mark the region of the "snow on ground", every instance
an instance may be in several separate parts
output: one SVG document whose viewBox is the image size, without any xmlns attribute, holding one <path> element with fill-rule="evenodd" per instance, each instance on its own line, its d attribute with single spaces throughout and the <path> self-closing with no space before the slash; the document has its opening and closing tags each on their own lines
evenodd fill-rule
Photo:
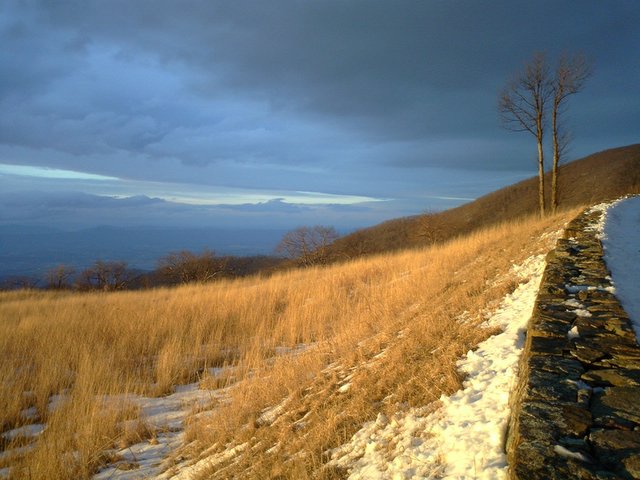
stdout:
<svg viewBox="0 0 640 480">
<path fill-rule="evenodd" d="M 141 417 L 150 428 L 160 433 L 149 439 L 113 452 L 118 456 L 118 461 L 100 470 L 92 479 L 97 480 L 131 480 L 155 478 L 188 479 L 202 470 L 232 457 L 244 449 L 244 445 L 237 446 L 232 449 L 207 456 L 207 452 L 203 452 L 204 459 L 195 462 L 174 457 L 185 444 L 185 420 L 197 411 L 216 401 L 226 401 L 230 387 L 212 390 L 208 389 L 201 389 L 199 382 L 175 387 L 175 393 L 162 397 L 147 397 L 127 395 L 126 399 L 141 408 Z M 317 346 L 316 344 L 299 344 L 293 347 L 278 346 L 275 350 L 276 356 L 297 355 Z M 282 404 L 264 411 L 258 421 L 270 425 L 286 407 L 286 399 Z M 231 367 L 218 368 L 214 367 L 209 369 L 209 374 L 213 377 L 224 376 Z M 197 415 L 208 415 L 206 409 Z"/>
<path fill-rule="evenodd" d="M 612 282 L 615 288 L 615 294 L 632 320 L 637 337 L 640 338 L 640 195 L 621 200 L 609 205 L 600 205 L 594 208 L 604 211 L 605 217 L 597 227 L 603 244 L 605 253 L 604 258 L 612 277 Z"/>
<path fill-rule="evenodd" d="M 205 406 L 216 400 L 223 400 L 225 396 L 225 390 L 201 390 L 198 383 L 176 387 L 175 393 L 162 397 L 126 396 L 128 400 L 141 408 L 142 418 L 151 430 L 158 432 L 154 437 L 114 452 L 121 460 L 102 469 L 94 476 L 94 480 L 113 479 L 126 480 L 156 478 L 167 468 L 167 460 L 170 455 L 178 450 L 184 443 L 184 431 L 186 418 L 196 410 Z"/>
<path fill-rule="evenodd" d="M 503 449 L 506 428 L 509 416 L 509 393 L 516 380 L 517 363 L 524 344 L 524 333 L 532 311 L 545 264 L 543 255 L 538 255 L 513 268 L 513 272 L 521 278 L 523 283 L 511 294 L 506 296 L 487 322 L 488 326 L 501 328 L 504 332 L 486 340 L 459 362 L 458 367 L 468 375 L 461 390 L 450 396 L 440 398 L 441 407 L 431 412 L 425 408 L 413 409 L 390 419 L 380 413 L 376 421 L 367 423 L 349 442 L 333 451 L 331 463 L 349 469 L 351 479 L 400 479 L 417 478 L 494 479 L 507 478 L 507 464 Z"/>
<path fill-rule="evenodd" d="M 46 429 L 46 425 L 39 423 L 25 425 L 5 432 L 1 436 L 3 440 L 9 442 L 16 439 L 21 437 L 26 438 L 36 437 L 40 435 Z"/>
<path fill-rule="evenodd" d="M 168 470 L 156 478 L 159 480 L 190 480 L 199 474 L 212 469 L 218 465 L 236 456 L 247 448 L 247 442 L 232 448 L 219 452 L 208 455 L 206 451 L 202 454 L 203 458 L 191 464 L 184 462 L 173 469 Z"/>
</svg>

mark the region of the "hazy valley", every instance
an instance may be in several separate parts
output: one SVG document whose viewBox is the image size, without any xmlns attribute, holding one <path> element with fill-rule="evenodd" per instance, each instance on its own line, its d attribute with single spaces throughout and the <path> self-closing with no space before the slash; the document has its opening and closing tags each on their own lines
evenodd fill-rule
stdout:
<svg viewBox="0 0 640 480">
<path fill-rule="evenodd" d="M 101 227 L 71 231 L 45 227 L 8 225 L 0 227 L 0 278 L 23 275 L 41 277 L 50 269 L 62 263 L 79 271 L 97 260 L 114 260 L 127 262 L 130 268 L 149 271 L 157 267 L 158 260 L 170 252 L 185 250 L 196 252 L 208 249 L 220 255 L 248 256 L 257 255 L 272 255 L 285 230 L 249 229 L 206 229 L 171 227 Z"/>
</svg>

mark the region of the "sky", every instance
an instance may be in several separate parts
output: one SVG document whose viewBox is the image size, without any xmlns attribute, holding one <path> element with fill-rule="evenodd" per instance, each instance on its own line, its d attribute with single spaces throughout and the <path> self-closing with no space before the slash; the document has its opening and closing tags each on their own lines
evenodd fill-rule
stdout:
<svg viewBox="0 0 640 480">
<path fill-rule="evenodd" d="M 633 0 L 603 1 L 502 1 L 438 0 L 392 1 L 360 0 L 194 1 L 26 1 L 2 0 L 0 8 L 0 224 L 41 225 L 75 228 L 96 225 L 152 225 L 285 228 L 319 223 L 344 229 L 373 224 L 391 218 L 452 207 L 536 174 L 535 140 L 527 134 L 502 129 L 496 107 L 499 91 L 536 51 L 544 51 L 552 61 L 562 52 L 585 54 L 593 64 L 593 73 L 582 92 L 569 100 L 565 123 L 573 133 L 569 159 L 640 141 L 640 61 L 640 2 Z"/>
</svg>

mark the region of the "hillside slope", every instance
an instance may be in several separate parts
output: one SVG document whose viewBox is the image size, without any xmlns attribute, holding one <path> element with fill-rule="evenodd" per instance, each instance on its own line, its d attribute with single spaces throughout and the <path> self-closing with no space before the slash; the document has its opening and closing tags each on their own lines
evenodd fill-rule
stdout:
<svg viewBox="0 0 640 480">
<path fill-rule="evenodd" d="M 331 254 L 334 259 L 349 258 L 361 255 L 401 249 L 446 240 L 481 228 L 535 213 L 537 209 L 537 176 L 493 192 L 465 205 L 438 213 L 395 219 L 370 228 L 357 231 L 340 239 L 334 243 Z M 628 193 L 640 193 L 640 143 L 628 146 L 605 150 L 561 166 L 559 172 L 559 205 L 562 210 L 615 198 Z M 547 174 L 546 186 L 550 186 L 550 174 Z"/>
<path fill-rule="evenodd" d="M 367 422 L 397 416 L 411 407 L 424 408 L 461 388 L 457 360 L 497 330 L 484 320 L 522 280 L 515 266 L 549 251 L 562 225 L 576 212 L 540 219 L 536 217 L 482 230 L 444 245 L 364 258 L 323 268 L 309 268 L 276 273 L 268 278 L 254 277 L 146 291 L 105 293 L 21 291 L 0 293 L 0 440 L 0 477 L 40 480 L 106 478 L 245 478 L 342 479 L 351 465 L 329 464 L 331 452 L 347 442 Z"/>
</svg>

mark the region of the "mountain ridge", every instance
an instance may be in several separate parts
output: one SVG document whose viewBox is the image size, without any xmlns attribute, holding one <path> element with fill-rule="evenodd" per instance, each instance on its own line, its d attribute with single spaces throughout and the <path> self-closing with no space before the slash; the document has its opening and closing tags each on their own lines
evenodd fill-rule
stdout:
<svg viewBox="0 0 640 480">
<path fill-rule="evenodd" d="M 487 194 L 469 203 L 444 211 L 394 219 L 351 233 L 340 238 L 329 248 L 328 257 L 334 259 L 341 259 L 391 251 L 444 241 L 481 228 L 537 213 L 537 175 Z M 597 203 L 627 194 L 640 192 L 640 143 L 600 151 L 560 166 L 558 176 L 559 209 L 563 210 L 582 205 Z M 550 197 L 551 172 L 545 174 L 547 201 Z"/>
</svg>

